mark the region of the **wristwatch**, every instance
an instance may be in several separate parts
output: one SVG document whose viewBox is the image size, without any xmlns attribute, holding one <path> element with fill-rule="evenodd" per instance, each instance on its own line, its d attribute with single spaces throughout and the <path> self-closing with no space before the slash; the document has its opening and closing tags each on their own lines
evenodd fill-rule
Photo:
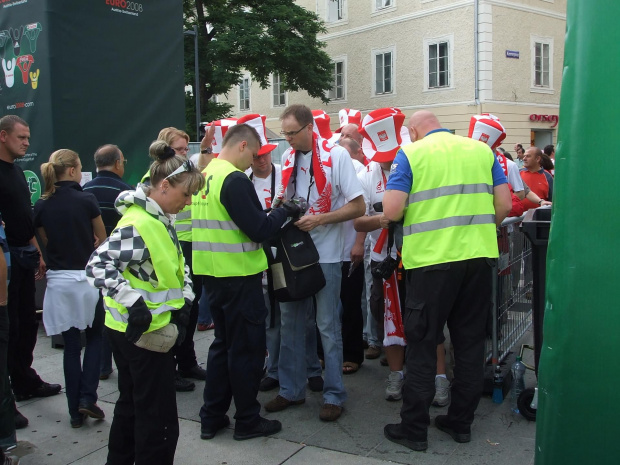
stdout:
<svg viewBox="0 0 620 465">
<path fill-rule="evenodd" d="M 205 149 L 201 149 L 201 154 L 212 154 L 213 152 L 211 147 Z"/>
<path fill-rule="evenodd" d="M 543 199 L 540 199 L 538 203 L 540 204 L 538 205 L 542 205 Z"/>
</svg>

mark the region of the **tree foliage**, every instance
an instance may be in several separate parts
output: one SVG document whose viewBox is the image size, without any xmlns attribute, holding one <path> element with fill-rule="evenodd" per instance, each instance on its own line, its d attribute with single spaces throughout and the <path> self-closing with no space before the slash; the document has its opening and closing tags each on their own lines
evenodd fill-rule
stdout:
<svg viewBox="0 0 620 465">
<path fill-rule="evenodd" d="M 191 30 L 194 25 L 198 26 L 201 116 L 203 121 L 218 119 L 229 114 L 231 106 L 210 100 L 213 95 L 227 94 L 241 79 L 243 70 L 251 72 L 253 82 L 258 82 L 263 89 L 270 86 L 270 73 L 279 73 L 284 87 L 288 91 L 305 90 L 310 96 L 327 101 L 325 93 L 332 85 L 332 67 L 330 59 L 324 50 L 325 44 L 317 39 L 317 34 L 325 32 L 324 26 L 316 14 L 296 5 L 293 0 L 183 0 L 186 29 Z M 187 37 L 185 43 L 186 84 L 194 86 L 194 50 L 193 37 Z M 186 98 L 187 115 L 195 115 L 193 97 Z M 194 127 L 195 116 L 189 116 L 188 129 Z"/>
</svg>

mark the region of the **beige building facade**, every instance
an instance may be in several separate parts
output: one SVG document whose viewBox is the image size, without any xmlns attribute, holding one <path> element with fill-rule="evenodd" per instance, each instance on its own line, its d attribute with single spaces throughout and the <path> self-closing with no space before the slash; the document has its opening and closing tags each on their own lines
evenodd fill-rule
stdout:
<svg viewBox="0 0 620 465">
<path fill-rule="evenodd" d="M 466 136 L 471 114 L 491 113 L 499 117 L 508 132 L 503 147 L 512 153 L 514 143 L 543 147 L 556 141 L 561 86 L 566 20 L 566 0 L 298 0 L 297 4 L 317 13 L 325 22 L 328 32 L 321 36 L 334 67 L 334 88 L 328 93 L 332 100 L 327 105 L 303 92 L 281 92 L 278 75 L 272 76 L 272 88 L 263 90 L 246 74 L 239 86 L 231 91 L 228 97 L 217 97 L 234 105 L 234 114 L 259 113 L 267 115 L 267 126 L 276 133 L 280 132 L 278 116 L 287 104 L 302 103 L 314 109 L 323 109 L 330 115 L 333 129 L 338 127 L 338 111 L 343 108 L 358 109 L 364 114 L 376 108 L 395 106 L 408 115 L 419 109 L 428 109 L 436 113 L 444 126 Z M 311 68 L 312 62 L 299 64 Z"/>
</svg>

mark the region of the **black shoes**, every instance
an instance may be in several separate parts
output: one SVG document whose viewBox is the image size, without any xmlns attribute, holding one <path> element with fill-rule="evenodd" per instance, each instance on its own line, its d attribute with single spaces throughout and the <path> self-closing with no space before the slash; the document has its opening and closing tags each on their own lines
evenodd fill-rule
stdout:
<svg viewBox="0 0 620 465">
<path fill-rule="evenodd" d="M 469 431 L 465 432 L 466 431 L 459 432 L 455 431 L 449 424 L 447 415 L 438 415 L 435 419 L 435 426 L 440 430 L 450 435 L 453 439 L 455 441 L 459 443 L 466 443 L 471 441 L 471 434 Z"/>
<path fill-rule="evenodd" d="M 103 410 L 98 406 L 94 403 L 88 404 L 80 404 L 78 412 L 83 415 L 86 415 L 92 418 L 97 419 L 101 419 L 105 418 L 105 414 Z"/>
<path fill-rule="evenodd" d="M 39 387 L 32 391 L 28 393 L 15 393 L 15 399 L 18 401 L 22 401 L 37 397 L 47 397 L 55 395 L 59 393 L 61 389 L 61 385 L 57 384 L 42 383 Z"/>
<path fill-rule="evenodd" d="M 274 389 L 278 387 L 279 387 L 279 381 L 273 378 L 269 377 L 264 377 L 261 381 L 259 385 L 259 391 L 264 392 L 266 392 Z"/>
<path fill-rule="evenodd" d="M 384 427 L 384 436 L 389 440 L 393 442 L 404 446 L 415 451 L 425 451 L 428 447 L 428 440 L 416 440 L 408 436 L 403 430 L 401 424 L 389 424 Z"/>
<path fill-rule="evenodd" d="M 324 383 L 324 379 L 320 376 L 316 376 L 308 378 L 308 386 L 311 391 L 315 392 L 319 392 L 323 391 Z"/>
<path fill-rule="evenodd" d="M 72 428 L 78 428 L 82 427 L 87 416 L 88 415 L 82 414 L 81 413 L 74 417 L 71 417 L 70 422 Z"/>
<path fill-rule="evenodd" d="M 189 392 L 194 390 L 195 388 L 195 383 L 184 378 L 178 373 L 176 373 L 175 376 L 175 390 L 178 392 Z"/>
<path fill-rule="evenodd" d="M 16 409 L 15 408 L 14 420 L 15 428 L 18 429 L 22 429 L 27 427 L 29 423 L 28 419 Z"/>
<path fill-rule="evenodd" d="M 196 365 L 189 370 L 179 370 L 179 375 L 183 378 L 189 378 L 198 380 L 202 381 L 206 380 L 206 370 L 202 368 L 198 365 Z"/>
<path fill-rule="evenodd" d="M 242 431 L 235 429 L 233 437 L 236 440 L 244 440 L 258 437 L 267 436 L 274 434 L 280 431 L 282 427 L 281 423 L 277 420 L 270 420 L 260 417 L 258 423 L 252 428 L 248 430 Z"/>
<path fill-rule="evenodd" d="M 226 414 L 222 419 L 219 424 L 212 428 L 201 427 L 201 439 L 209 440 L 215 437 L 216 433 L 220 430 L 229 426 L 230 422 L 229 418 Z"/>
</svg>

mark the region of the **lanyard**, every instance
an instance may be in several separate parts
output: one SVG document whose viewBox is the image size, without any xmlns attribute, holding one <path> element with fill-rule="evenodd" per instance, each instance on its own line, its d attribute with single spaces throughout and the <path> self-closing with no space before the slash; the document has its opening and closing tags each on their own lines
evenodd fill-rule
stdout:
<svg viewBox="0 0 620 465">
<path fill-rule="evenodd" d="M 273 205 L 273 201 L 275 193 L 275 174 L 276 176 L 275 167 L 273 163 L 271 165 L 271 202 Z M 249 177 L 252 182 L 254 178 L 254 173 L 252 172 Z"/>
<path fill-rule="evenodd" d="M 312 153 L 310 160 L 310 166 L 309 170 L 310 174 L 310 178 L 307 196 L 306 201 L 309 205 L 309 200 L 311 189 L 314 184 L 314 178 L 313 161 L 314 153 Z M 295 155 L 295 159 L 293 173 L 293 183 L 296 187 L 297 167 L 298 169 L 297 162 L 299 155 L 299 150 Z"/>
</svg>

